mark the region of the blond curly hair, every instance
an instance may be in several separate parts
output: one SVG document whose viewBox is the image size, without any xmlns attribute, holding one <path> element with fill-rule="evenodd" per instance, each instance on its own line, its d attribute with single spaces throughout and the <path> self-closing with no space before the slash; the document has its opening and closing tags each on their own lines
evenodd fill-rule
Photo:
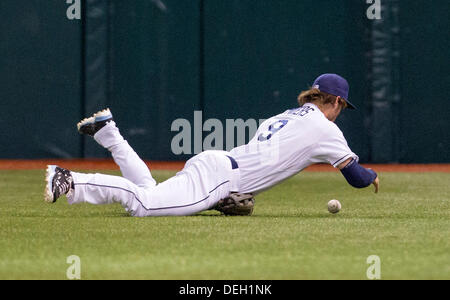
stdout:
<svg viewBox="0 0 450 300">
<path fill-rule="evenodd" d="M 310 90 L 304 91 L 300 93 L 297 99 L 300 106 L 302 106 L 306 103 L 312 103 L 317 105 L 320 107 L 329 103 L 333 103 L 335 101 L 337 97 L 333 95 L 323 92 L 316 88 L 311 88 Z M 340 103 L 342 103 L 345 109 L 346 106 L 347 108 L 347 104 L 344 99 L 340 98 Z"/>
</svg>

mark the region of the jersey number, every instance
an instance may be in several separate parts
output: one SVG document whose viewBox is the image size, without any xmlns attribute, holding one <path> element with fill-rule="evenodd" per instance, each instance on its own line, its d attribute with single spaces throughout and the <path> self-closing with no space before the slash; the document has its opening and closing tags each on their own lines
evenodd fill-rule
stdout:
<svg viewBox="0 0 450 300">
<path fill-rule="evenodd" d="M 270 139 L 273 135 L 274 134 L 284 127 L 288 122 L 288 120 L 280 120 L 274 123 L 269 126 L 267 131 L 261 133 L 258 137 L 258 141 L 266 141 Z"/>
</svg>

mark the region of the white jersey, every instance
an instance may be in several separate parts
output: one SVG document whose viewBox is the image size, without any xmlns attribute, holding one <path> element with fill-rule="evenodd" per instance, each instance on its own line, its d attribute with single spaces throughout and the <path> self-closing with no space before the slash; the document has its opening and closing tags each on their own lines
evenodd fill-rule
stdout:
<svg viewBox="0 0 450 300">
<path fill-rule="evenodd" d="M 296 174 L 312 164 L 319 163 L 329 163 L 336 167 L 350 157 L 359 160 L 358 156 L 350 150 L 343 134 L 336 124 L 328 120 L 316 105 L 308 103 L 299 108 L 288 110 L 263 122 L 252 139 L 248 144 L 232 149 L 230 153 L 239 165 L 240 177 L 240 185 L 239 192 L 246 193 L 257 193 L 267 189 Z"/>
<path fill-rule="evenodd" d="M 336 166 L 350 157 L 358 158 L 349 148 L 342 133 L 335 124 L 327 120 L 316 105 L 307 104 L 300 108 L 290 110 L 267 120 L 261 125 L 253 139 L 246 145 L 234 149 L 230 152 L 222 151 L 206 151 L 191 158 L 177 175 L 157 185 L 146 165 L 121 135 L 113 120 L 108 123 L 94 135 L 94 139 L 102 146 L 110 151 L 115 161 L 121 170 L 123 177 L 100 174 L 87 174 L 72 172 L 73 188 L 67 195 L 68 202 L 72 204 L 85 202 L 95 204 L 120 203 L 131 215 L 141 217 L 150 216 L 189 215 L 212 208 L 222 199 L 229 196 L 230 192 L 258 193 L 299 172 L 311 164 L 327 162 Z M 237 169 L 235 163 L 231 157 L 235 158 L 239 166 Z"/>
</svg>

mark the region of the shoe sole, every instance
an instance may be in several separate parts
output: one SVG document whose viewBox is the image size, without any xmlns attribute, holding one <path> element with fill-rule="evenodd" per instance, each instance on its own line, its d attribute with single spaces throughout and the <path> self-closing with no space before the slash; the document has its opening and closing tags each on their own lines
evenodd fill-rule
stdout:
<svg viewBox="0 0 450 300">
<path fill-rule="evenodd" d="M 48 165 L 47 167 L 46 174 L 45 178 L 46 184 L 44 195 L 45 202 L 52 203 L 54 203 L 53 188 L 52 183 L 53 185 L 53 180 L 55 173 L 56 165 Z"/>
<path fill-rule="evenodd" d="M 77 125 L 78 132 L 79 130 L 80 132 L 81 127 L 87 125 L 93 124 L 97 122 L 99 122 L 112 118 L 112 115 L 109 108 L 106 108 L 106 109 L 99 111 L 91 116 L 80 121 Z"/>
</svg>

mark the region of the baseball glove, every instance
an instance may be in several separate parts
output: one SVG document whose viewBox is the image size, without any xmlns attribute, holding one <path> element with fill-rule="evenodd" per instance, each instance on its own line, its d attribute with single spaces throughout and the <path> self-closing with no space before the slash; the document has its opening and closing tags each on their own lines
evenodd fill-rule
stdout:
<svg viewBox="0 0 450 300">
<path fill-rule="evenodd" d="M 224 214 L 227 215 L 234 216 L 232 215 L 250 216 L 253 211 L 255 201 L 252 194 L 231 193 L 229 197 L 223 199 L 218 202 L 214 209 Z"/>
</svg>

